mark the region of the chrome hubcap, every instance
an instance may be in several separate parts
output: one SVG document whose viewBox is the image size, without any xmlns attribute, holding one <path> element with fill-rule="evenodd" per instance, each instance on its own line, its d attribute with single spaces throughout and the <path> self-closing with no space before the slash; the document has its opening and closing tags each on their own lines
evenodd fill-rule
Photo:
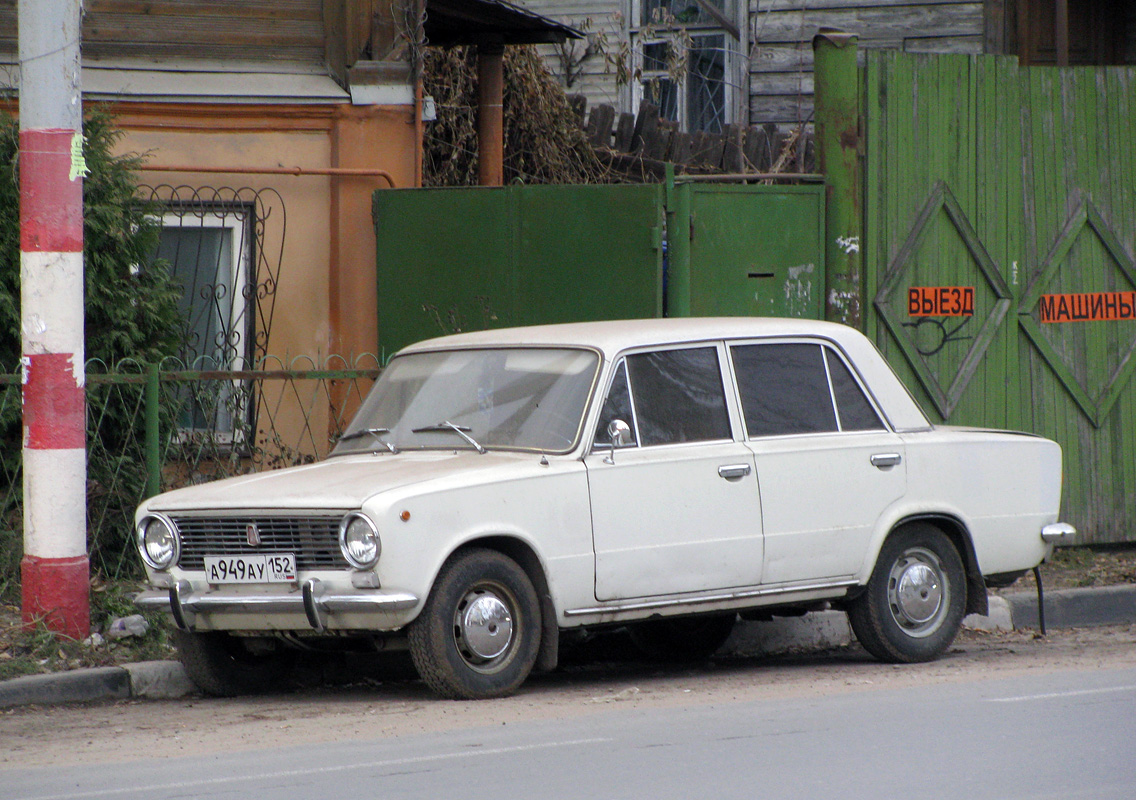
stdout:
<svg viewBox="0 0 1136 800">
<path fill-rule="evenodd" d="M 914 548 L 907 551 L 897 559 L 890 572 L 888 586 L 888 600 L 894 620 L 909 634 L 919 637 L 928 636 L 940 626 L 947 604 L 947 587 L 943 579 L 942 568 L 935 554 L 923 548 Z"/>
<path fill-rule="evenodd" d="M 476 589 L 468 593 L 457 607 L 455 617 L 455 634 L 460 652 L 470 663 L 484 663 L 499 657 L 507 651 L 513 639 L 513 620 L 509 608 L 503 600 L 491 591 L 484 589 Z"/>
</svg>

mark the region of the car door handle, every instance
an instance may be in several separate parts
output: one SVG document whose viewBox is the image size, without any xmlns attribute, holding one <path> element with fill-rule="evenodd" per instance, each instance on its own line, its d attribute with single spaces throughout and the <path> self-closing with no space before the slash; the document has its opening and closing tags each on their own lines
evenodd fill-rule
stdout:
<svg viewBox="0 0 1136 800">
<path fill-rule="evenodd" d="M 886 469 L 900 464 L 902 460 L 901 455 L 897 453 L 883 453 L 879 454 L 873 454 L 870 458 L 872 465 L 880 469 Z"/>
<path fill-rule="evenodd" d="M 742 463 L 744 464 L 723 465 L 718 468 L 718 474 L 723 478 L 729 480 L 741 478 L 750 474 L 751 470 L 751 465 Z"/>
</svg>

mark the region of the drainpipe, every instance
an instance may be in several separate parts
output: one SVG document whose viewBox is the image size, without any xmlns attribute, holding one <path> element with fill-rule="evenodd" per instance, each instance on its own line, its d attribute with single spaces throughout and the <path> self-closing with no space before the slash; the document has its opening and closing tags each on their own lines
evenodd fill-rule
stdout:
<svg viewBox="0 0 1136 800">
<path fill-rule="evenodd" d="M 499 43 L 480 43 L 478 47 L 478 97 L 479 101 L 478 118 L 479 184 L 485 186 L 502 186 L 503 179 L 503 45 Z"/>
<path fill-rule="evenodd" d="M 43 621 L 53 631 L 80 640 L 89 634 L 89 564 L 86 548 L 86 485 L 83 220 L 83 178 L 80 61 L 81 0 L 18 0 L 18 49 L 20 66 L 19 165 L 21 289 L 24 539 L 24 556 L 21 563 L 22 615 L 25 625 Z"/>
<path fill-rule="evenodd" d="M 861 174 L 858 148 L 860 143 L 858 98 L 857 35 L 822 27 L 813 40 L 814 53 L 816 142 L 821 171 L 825 176 L 826 285 L 825 290 L 825 319 L 861 328 L 862 291 L 862 257 Z"/>
</svg>

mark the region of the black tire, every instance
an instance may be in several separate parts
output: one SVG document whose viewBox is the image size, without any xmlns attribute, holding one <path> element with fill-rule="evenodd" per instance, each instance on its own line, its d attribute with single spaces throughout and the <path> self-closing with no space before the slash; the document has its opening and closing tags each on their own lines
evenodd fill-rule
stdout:
<svg viewBox="0 0 1136 800">
<path fill-rule="evenodd" d="M 408 634 L 411 657 L 420 676 L 429 687 L 441 696 L 454 699 L 482 699 L 507 695 L 515 691 L 529 675 L 536 661 L 541 641 L 541 612 L 537 594 L 527 574 L 514 561 L 495 551 L 479 548 L 459 552 L 444 565 L 421 613 L 411 625 Z"/>
<path fill-rule="evenodd" d="M 958 550 L 944 533 L 930 524 L 916 523 L 895 531 L 884 543 L 865 592 L 852 602 L 848 612 L 852 628 L 862 646 L 879 660 L 891 663 L 910 663 L 934 660 L 947 650 L 957 635 L 965 613 L 967 587 L 964 566 Z"/>
<path fill-rule="evenodd" d="M 268 645 L 262 652 L 253 652 L 242 639 L 222 632 L 197 633 L 175 630 L 173 636 L 180 660 L 192 682 L 206 694 L 221 697 L 261 693 L 280 687 L 291 673 L 294 662 L 294 652 Z"/>
<path fill-rule="evenodd" d="M 646 656 L 655 660 L 669 662 L 690 662 L 705 660 L 722 646 L 734 628 L 736 617 L 735 613 L 668 619 L 657 619 L 634 624 L 628 628 L 633 644 Z"/>
</svg>

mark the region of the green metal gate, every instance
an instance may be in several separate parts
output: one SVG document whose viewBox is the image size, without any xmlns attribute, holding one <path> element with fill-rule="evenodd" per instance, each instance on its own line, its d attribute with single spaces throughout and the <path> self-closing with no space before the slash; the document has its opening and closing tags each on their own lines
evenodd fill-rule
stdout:
<svg viewBox="0 0 1136 800">
<path fill-rule="evenodd" d="M 450 332 L 542 323 L 687 315 L 765 315 L 821 317 L 824 278 L 822 186 L 730 186 L 684 183 L 679 184 L 552 186 L 386 190 L 375 193 L 373 202 L 377 245 L 379 345 L 387 354 L 413 341 Z"/>
<path fill-rule="evenodd" d="M 1078 527 L 1083 542 L 1131 542 L 1136 536 L 1136 322 L 1136 146 L 1132 122 L 1136 110 L 1136 72 L 1127 68 L 1019 68 L 1015 59 L 989 56 L 923 56 L 870 52 L 865 66 L 865 294 L 875 310 L 867 319 L 868 331 L 927 408 L 943 422 L 1030 430 L 1058 440 L 1066 453 L 1063 516 Z"/>
<path fill-rule="evenodd" d="M 405 189 L 375 192 L 373 203 L 377 248 L 379 345 L 387 355 L 412 342 L 446 333 L 530 324 L 660 315 L 662 311 L 662 185 L 614 187 L 598 186 L 515 186 L 494 188 Z"/>
</svg>

